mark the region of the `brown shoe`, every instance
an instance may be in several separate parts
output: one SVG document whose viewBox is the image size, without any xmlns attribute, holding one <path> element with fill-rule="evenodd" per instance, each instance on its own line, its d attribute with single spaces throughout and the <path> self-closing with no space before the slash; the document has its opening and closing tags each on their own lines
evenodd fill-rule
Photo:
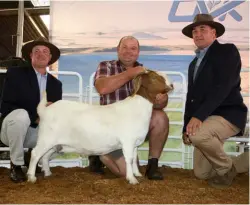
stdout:
<svg viewBox="0 0 250 205">
<path fill-rule="evenodd" d="M 11 161 L 10 177 L 13 182 L 18 183 L 26 181 L 26 175 L 23 171 L 21 167 L 22 166 L 14 165 Z"/>
<path fill-rule="evenodd" d="M 226 188 L 230 186 L 231 186 L 232 183 L 237 174 L 237 173 L 236 169 L 234 165 L 232 165 L 232 168 L 226 173 L 222 176 L 218 176 L 218 175 L 208 180 L 208 183 L 211 187 L 216 188 Z"/>
</svg>

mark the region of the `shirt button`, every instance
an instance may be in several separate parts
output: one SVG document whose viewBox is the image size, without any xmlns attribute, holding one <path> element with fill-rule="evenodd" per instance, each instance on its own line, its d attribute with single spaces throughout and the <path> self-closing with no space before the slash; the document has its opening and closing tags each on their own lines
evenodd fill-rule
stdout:
<svg viewBox="0 0 250 205">
<path fill-rule="evenodd" d="M 194 102 L 193 98 L 191 101 L 192 102 Z"/>
</svg>

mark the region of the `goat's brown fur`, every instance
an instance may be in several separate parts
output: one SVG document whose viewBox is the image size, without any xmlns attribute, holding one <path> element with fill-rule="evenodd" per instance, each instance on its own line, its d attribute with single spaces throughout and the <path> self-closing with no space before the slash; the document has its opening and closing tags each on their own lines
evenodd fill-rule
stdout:
<svg viewBox="0 0 250 205">
<path fill-rule="evenodd" d="M 157 73 L 157 72 L 149 70 L 148 69 L 145 73 L 139 74 L 135 79 L 134 77 L 133 83 L 134 87 L 134 91 L 133 95 L 136 94 L 141 96 L 147 99 L 153 104 L 156 97 L 157 94 L 162 93 L 162 94 L 167 93 L 173 89 L 173 87 L 167 85 L 166 82 L 165 78 Z"/>
</svg>

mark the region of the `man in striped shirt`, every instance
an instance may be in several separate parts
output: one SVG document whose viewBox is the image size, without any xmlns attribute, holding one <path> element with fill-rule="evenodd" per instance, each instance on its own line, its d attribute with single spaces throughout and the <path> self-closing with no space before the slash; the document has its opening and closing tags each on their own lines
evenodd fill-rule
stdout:
<svg viewBox="0 0 250 205">
<path fill-rule="evenodd" d="M 106 105 L 111 104 L 124 99 L 132 94 L 133 88 L 132 79 L 140 73 L 144 72 L 144 68 L 142 66 L 137 60 L 139 56 L 139 43 L 137 39 L 131 36 L 125 36 L 120 41 L 117 48 L 118 60 L 108 61 L 104 61 L 99 64 L 95 77 L 95 86 L 100 95 L 100 105 Z M 167 105 L 168 99 L 168 94 L 158 94 L 155 100 L 154 109 L 152 115 L 148 136 L 149 140 L 149 156 L 146 174 L 148 179 L 161 180 L 164 178 L 158 169 L 158 161 L 168 136 L 169 126 L 169 121 L 167 115 L 162 109 Z M 118 176 L 126 176 L 126 165 L 124 157 L 121 150 L 118 150 L 100 157 L 101 161 L 115 174 Z M 96 161 L 98 156 L 94 156 Z"/>
</svg>

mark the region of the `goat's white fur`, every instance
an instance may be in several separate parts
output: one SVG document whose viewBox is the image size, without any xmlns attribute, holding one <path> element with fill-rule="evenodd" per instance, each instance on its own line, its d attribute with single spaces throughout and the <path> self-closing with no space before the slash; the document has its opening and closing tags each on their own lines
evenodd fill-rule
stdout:
<svg viewBox="0 0 250 205">
<path fill-rule="evenodd" d="M 76 152 L 85 155 L 103 155 L 122 148 L 126 163 L 126 179 L 132 184 L 138 183 L 136 176 L 141 176 L 137 164 L 137 147 L 144 142 L 146 135 L 148 131 L 152 112 L 153 104 L 141 96 L 137 95 L 125 99 L 116 103 L 104 106 L 96 105 L 92 105 L 71 101 L 61 100 L 46 107 L 47 100 L 45 94 L 38 107 L 38 112 L 40 119 L 38 138 L 37 145 L 33 150 L 29 168 L 27 173 L 29 182 L 36 182 L 35 171 L 37 162 L 43 155 L 42 164 L 45 176 L 51 175 L 48 162 L 51 154 L 55 152 L 59 145 L 63 146 L 61 152 Z"/>
<path fill-rule="evenodd" d="M 28 172 L 29 181 L 35 182 L 35 178 L 34 174 L 36 165 L 40 157 L 49 151 L 49 154 L 46 154 L 43 160 L 43 170 L 45 171 L 45 175 L 50 175 L 48 164 L 49 155 L 54 152 L 53 147 L 59 144 L 63 146 L 63 152 L 74 151 L 86 155 L 103 155 L 118 149 L 123 149 L 124 154 L 128 169 L 126 178 L 133 184 L 137 183 L 137 181 L 133 174 L 140 175 L 136 164 L 136 158 L 133 157 L 134 149 L 136 147 L 143 143 L 149 127 L 150 119 L 152 112 L 152 104 L 141 96 L 135 95 L 124 100 L 110 105 L 104 106 L 92 105 L 69 101 L 61 100 L 45 108 L 46 102 L 44 97 L 38 107 L 38 113 L 40 117 L 39 134 L 37 144 L 33 151 L 30 166 Z M 133 172 L 131 166 L 133 160 Z M 67 148 L 74 148 L 70 150 Z"/>
</svg>

